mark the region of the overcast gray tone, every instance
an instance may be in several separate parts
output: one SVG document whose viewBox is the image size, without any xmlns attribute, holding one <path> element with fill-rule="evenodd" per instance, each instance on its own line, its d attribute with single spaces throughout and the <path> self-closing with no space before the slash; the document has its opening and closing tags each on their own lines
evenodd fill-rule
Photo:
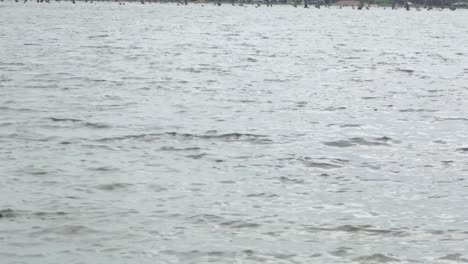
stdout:
<svg viewBox="0 0 468 264">
<path fill-rule="evenodd" d="M 288 6 L 267 8 L 202 5 L 149 4 L 79 3 L 24 4 L 0 2 L 0 263 L 385 263 L 445 263 L 468 262 L 468 230 L 468 10 L 407 12 L 403 10 L 302 9 Z"/>
</svg>

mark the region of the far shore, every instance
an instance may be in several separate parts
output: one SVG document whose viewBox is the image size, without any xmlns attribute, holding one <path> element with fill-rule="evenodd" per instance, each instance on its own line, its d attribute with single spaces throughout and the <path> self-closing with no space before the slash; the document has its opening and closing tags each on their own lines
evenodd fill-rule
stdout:
<svg viewBox="0 0 468 264">
<path fill-rule="evenodd" d="M 34 3 L 68 2 L 75 3 L 103 3 L 103 2 L 124 4 L 128 3 L 135 4 L 174 4 L 182 6 L 185 5 L 199 5 L 203 6 L 208 5 L 215 5 L 220 6 L 224 5 L 241 6 L 252 6 L 259 7 L 263 6 L 267 7 L 278 6 L 289 6 L 299 8 L 331 8 L 339 8 L 368 9 L 375 8 L 392 9 L 392 3 L 378 3 L 362 2 L 354 0 L 342 0 L 329 4 L 321 3 L 319 4 L 315 1 L 309 1 L 306 7 L 303 1 L 286 1 L 277 2 L 273 1 L 269 2 L 261 0 L 241 1 L 237 0 L 233 1 L 225 0 L 218 0 L 210 1 L 200 0 L 196 1 L 182 0 L 169 1 L 165 0 L 0 0 L 0 3 L 8 2 L 25 3 L 29 2 Z M 440 11 L 445 9 L 452 10 L 468 8 L 468 2 L 445 3 L 444 5 L 433 5 L 407 2 L 405 3 L 401 2 L 396 5 L 394 9 L 421 10 L 438 10 Z M 362 4 L 361 8 L 358 7 Z"/>
</svg>

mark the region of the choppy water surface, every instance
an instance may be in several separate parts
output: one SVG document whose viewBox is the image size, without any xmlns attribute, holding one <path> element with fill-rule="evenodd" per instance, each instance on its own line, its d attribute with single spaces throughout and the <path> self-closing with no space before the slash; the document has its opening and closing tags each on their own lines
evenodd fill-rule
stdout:
<svg viewBox="0 0 468 264">
<path fill-rule="evenodd" d="M 268 8 L 161 4 L 147 5 L 106 3 L 93 4 L 77 3 L 25 4 L 1 3 L 0 9 L 0 263 L 230 263 L 451 263 L 468 261 L 468 11 L 439 12 L 372 9 L 368 11 L 279 7 Z"/>
</svg>

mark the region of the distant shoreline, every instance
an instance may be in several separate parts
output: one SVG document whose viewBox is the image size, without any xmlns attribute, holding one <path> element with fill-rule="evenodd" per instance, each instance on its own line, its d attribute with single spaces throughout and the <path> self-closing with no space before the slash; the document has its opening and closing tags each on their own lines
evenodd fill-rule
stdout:
<svg viewBox="0 0 468 264">
<path fill-rule="evenodd" d="M 155 0 L 57 0 L 4 0 L 0 2 L 1 3 L 11 2 L 24 3 L 28 2 L 37 3 L 62 2 L 73 2 L 92 3 L 96 2 L 121 3 L 150 4 L 170 4 L 185 5 L 184 0 L 173 1 Z M 241 6 L 245 5 L 250 6 L 266 6 L 268 2 L 258 0 L 239 2 L 241 1 L 218 1 L 187 1 L 187 5 L 228 5 Z M 351 8 L 359 6 L 359 1 L 347 0 L 334 2 L 328 5 L 321 3 L 323 4 L 318 5 L 322 8 L 334 7 L 339 8 Z M 425 6 L 422 4 L 411 4 L 410 9 L 426 9 L 434 8 L 439 10 L 450 9 L 451 6 L 446 4 L 445 6 L 439 5 L 429 5 Z M 269 5 L 274 6 L 290 6 L 298 8 L 304 8 L 304 2 L 297 2 L 295 6 L 293 2 L 273 2 Z M 384 3 L 386 4 L 371 3 L 363 1 L 364 6 L 374 8 L 392 8 L 392 4 Z M 452 6 L 456 9 L 468 9 L 468 1 L 462 5 Z M 317 8 L 315 5 L 315 1 L 309 1 L 308 8 Z M 406 7 L 402 4 L 397 4 L 396 9 L 403 9 Z"/>
</svg>

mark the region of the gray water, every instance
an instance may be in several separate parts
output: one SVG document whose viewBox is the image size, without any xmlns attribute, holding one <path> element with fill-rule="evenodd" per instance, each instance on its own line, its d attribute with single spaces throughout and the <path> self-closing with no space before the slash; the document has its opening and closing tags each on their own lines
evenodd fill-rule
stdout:
<svg viewBox="0 0 468 264">
<path fill-rule="evenodd" d="M 0 5 L 0 263 L 378 263 L 468 263 L 468 10 L 407 12 L 403 10 L 304 9 L 287 6 L 268 8 L 163 4 L 65 3 L 40 4 L 7 2 Z"/>
</svg>

